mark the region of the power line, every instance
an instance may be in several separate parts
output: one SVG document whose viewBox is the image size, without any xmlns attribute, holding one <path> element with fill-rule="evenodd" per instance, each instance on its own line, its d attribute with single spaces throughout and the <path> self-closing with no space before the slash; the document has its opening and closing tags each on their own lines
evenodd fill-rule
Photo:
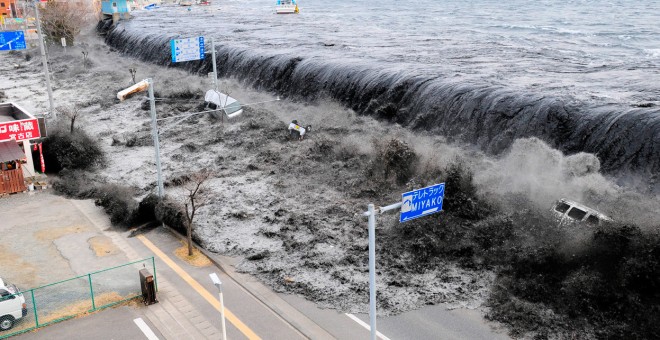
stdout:
<svg viewBox="0 0 660 340">
<path fill-rule="evenodd" d="M 201 114 L 215 112 L 222 111 L 226 110 L 224 108 L 221 108 L 217 109 L 198 112 L 190 113 L 163 118 L 157 119 L 157 121 L 161 121 L 173 119 L 181 117 L 186 117 L 186 118 L 191 116 Z M 241 108 L 247 106 L 249 106 L 271 102 L 278 101 L 280 100 L 279 97 L 277 99 L 273 100 L 258 102 L 240 105 Z"/>
</svg>

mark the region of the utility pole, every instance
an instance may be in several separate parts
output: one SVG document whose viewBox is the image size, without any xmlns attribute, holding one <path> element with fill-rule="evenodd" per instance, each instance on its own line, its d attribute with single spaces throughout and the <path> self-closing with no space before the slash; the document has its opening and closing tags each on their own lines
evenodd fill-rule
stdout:
<svg viewBox="0 0 660 340">
<path fill-rule="evenodd" d="M 145 79 L 148 84 L 148 91 L 150 103 L 150 108 L 152 123 L 152 131 L 155 149 L 155 156 L 157 169 L 158 183 L 158 196 L 162 199 L 164 196 L 164 189 L 160 156 L 160 151 L 157 122 L 155 104 L 155 100 L 153 86 L 153 82 L 151 78 Z"/>
<path fill-rule="evenodd" d="M 49 111 L 53 118 L 56 118 L 56 113 L 54 109 L 54 103 L 52 89 L 50 81 L 50 76 L 49 72 L 47 56 L 46 55 L 41 26 L 39 12 L 39 2 L 35 2 L 35 17 L 37 25 L 39 43 L 44 71 L 46 78 L 46 82 L 49 100 Z"/>
<path fill-rule="evenodd" d="M 25 1 L 22 2 L 23 16 L 22 14 L 23 21 L 23 25 L 25 33 L 26 37 L 28 33 L 27 19 L 27 16 L 26 5 Z"/>
<path fill-rule="evenodd" d="M 215 92 L 218 92 L 218 79 L 216 61 L 216 57 L 214 39 L 212 36 L 211 41 L 212 55 L 213 75 L 213 87 Z"/>
</svg>

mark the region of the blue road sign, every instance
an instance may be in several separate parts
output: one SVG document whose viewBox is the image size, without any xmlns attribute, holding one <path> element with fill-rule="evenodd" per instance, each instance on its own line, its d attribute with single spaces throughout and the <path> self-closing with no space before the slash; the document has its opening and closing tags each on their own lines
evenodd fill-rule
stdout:
<svg viewBox="0 0 660 340">
<path fill-rule="evenodd" d="M 25 35 L 24 31 L 6 31 L 4 32 L 0 32 L 0 51 L 21 50 L 26 49 Z"/>
<path fill-rule="evenodd" d="M 442 211 L 442 206 L 444 197 L 445 183 L 442 183 L 408 192 L 402 194 L 402 202 L 400 218 L 400 222 L 402 222 L 431 214 Z"/>
<path fill-rule="evenodd" d="M 189 38 L 181 39 L 175 39 L 171 40 L 171 46 L 172 62 L 179 62 L 204 59 L 205 47 L 204 40 L 204 36 Z"/>
</svg>

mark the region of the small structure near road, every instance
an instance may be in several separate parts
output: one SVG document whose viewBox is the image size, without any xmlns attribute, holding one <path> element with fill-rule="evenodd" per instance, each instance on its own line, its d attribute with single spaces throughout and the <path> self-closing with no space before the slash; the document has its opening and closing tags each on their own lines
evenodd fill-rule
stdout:
<svg viewBox="0 0 660 340">
<path fill-rule="evenodd" d="M 32 156 L 31 141 L 42 137 L 39 120 L 24 109 L 13 103 L 0 103 L 0 194 L 8 194 L 25 191 L 26 190 L 25 181 L 25 177 L 33 177 L 36 173 Z"/>
<path fill-rule="evenodd" d="M 13 141 L 8 141 L 4 142 L 0 142 L 0 195 L 9 194 L 26 191 L 25 182 L 21 165 L 21 160 L 25 159 L 25 155 L 19 146 Z"/>
</svg>

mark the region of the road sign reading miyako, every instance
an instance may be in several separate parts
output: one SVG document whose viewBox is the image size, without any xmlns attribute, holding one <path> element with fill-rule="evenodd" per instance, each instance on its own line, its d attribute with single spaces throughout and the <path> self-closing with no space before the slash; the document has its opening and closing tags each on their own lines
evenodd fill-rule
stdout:
<svg viewBox="0 0 660 340">
<path fill-rule="evenodd" d="M 445 183 L 439 184 L 408 192 L 402 194 L 402 201 L 400 218 L 400 222 L 402 222 L 442 211 L 442 207 L 444 196 Z"/>
<path fill-rule="evenodd" d="M 204 59 L 205 48 L 204 43 L 204 36 L 189 38 L 179 39 L 175 39 L 171 40 L 171 44 L 172 62 L 179 62 Z"/>
</svg>

